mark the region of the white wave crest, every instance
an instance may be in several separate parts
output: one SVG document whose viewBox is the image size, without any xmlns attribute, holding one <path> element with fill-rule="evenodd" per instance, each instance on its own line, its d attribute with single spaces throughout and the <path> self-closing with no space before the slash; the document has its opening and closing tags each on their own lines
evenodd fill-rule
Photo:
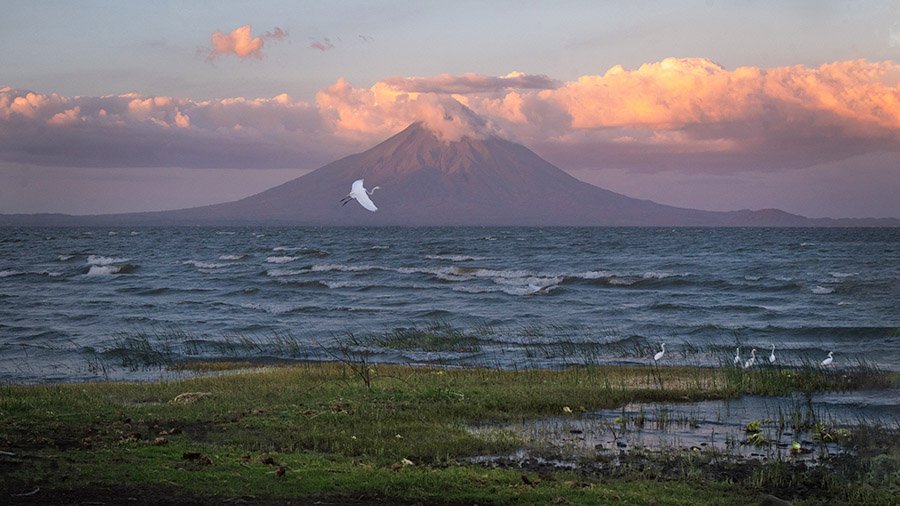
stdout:
<svg viewBox="0 0 900 506">
<path fill-rule="evenodd" d="M 306 248 L 300 247 L 294 247 L 276 246 L 278 247 L 274 247 L 272 251 L 278 252 L 291 251 L 299 251 L 304 249 Z"/>
<path fill-rule="evenodd" d="M 608 271 L 588 271 L 580 273 L 572 274 L 571 277 L 579 278 L 581 279 L 590 280 L 610 278 L 616 274 Z"/>
<path fill-rule="evenodd" d="M 370 249 L 375 250 L 385 250 L 390 248 L 390 246 L 384 245 L 375 245 L 370 248 Z"/>
<path fill-rule="evenodd" d="M 56 258 L 60 261 L 64 262 L 69 260 L 75 257 L 75 255 L 69 254 L 63 254 L 65 255 L 60 255 Z"/>
<path fill-rule="evenodd" d="M 270 269 L 266 271 L 267 276 L 276 277 L 291 276 L 305 274 L 312 271 L 309 269 L 292 270 L 282 269 Z"/>
<path fill-rule="evenodd" d="M 485 257 L 472 256 L 468 255 L 462 255 L 450 254 L 448 255 L 426 255 L 425 258 L 433 260 L 444 260 L 457 262 L 470 261 L 475 261 L 486 260 Z"/>
<path fill-rule="evenodd" d="M 312 266 L 309 272 L 327 272 L 332 271 L 351 272 L 355 272 L 373 270 L 384 270 L 383 268 L 369 265 L 354 265 L 332 264 L 317 264 Z"/>
<path fill-rule="evenodd" d="M 352 287 L 356 287 L 360 286 L 348 282 L 334 281 L 320 281 L 330 289 L 347 288 Z"/>
<path fill-rule="evenodd" d="M 230 264 L 223 263 L 219 263 L 209 262 L 194 260 L 187 260 L 187 261 L 180 262 L 184 265 L 192 265 L 198 268 L 205 269 L 214 269 L 226 267 Z"/>
<path fill-rule="evenodd" d="M 266 258 L 266 263 L 282 264 L 291 262 L 296 260 L 300 258 L 295 256 L 270 256 Z"/>
<path fill-rule="evenodd" d="M 852 272 L 854 273 L 834 272 L 830 272 L 829 275 L 835 278 L 843 278 L 852 277 L 857 275 L 860 273 Z"/>
<path fill-rule="evenodd" d="M 5 270 L 0 272 L 0 278 L 16 276 L 23 275 L 34 275 L 54 277 L 58 277 L 64 274 L 60 272 L 50 271 L 27 271 L 29 272 L 21 271 Z"/>
<path fill-rule="evenodd" d="M 91 265 L 98 266 L 105 266 L 117 263 L 122 263 L 131 260 L 130 258 L 119 258 L 109 257 L 97 255 L 90 255 L 87 259 L 87 263 Z"/>
<path fill-rule="evenodd" d="M 826 294 L 830 294 L 834 292 L 833 288 L 824 287 L 820 286 L 817 285 L 810 290 L 814 294 L 820 294 L 818 295 Z"/>
<path fill-rule="evenodd" d="M 241 260 L 247 257 L 246 253 L 239 255 L 224 255 L 218 256 L 219 260 L 223 260 L 232 261 Z"/>
<path fill-rule="evenodd" d="M 664 279 L 670 277 L 675 276 L 675 274 L 663 272 L 655 271 L 649 271 L 642 274 L 643 279 Z"/>
<path fill-rule="evenodd" d="M 118 273 L 121 269 L 121 267 L 112 265 L 92 265 L 89 270 L 86 274 L 86 276 L 105 276 L 112 275 Z"/>
</svg>

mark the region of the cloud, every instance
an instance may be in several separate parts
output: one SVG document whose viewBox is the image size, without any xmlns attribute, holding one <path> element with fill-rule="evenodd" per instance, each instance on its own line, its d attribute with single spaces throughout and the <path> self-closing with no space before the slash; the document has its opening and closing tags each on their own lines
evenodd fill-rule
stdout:
<svg viewBox="0 0 900 506">
<path fill-rule="evenodd" d="M 324 52 L 332 49 L 336 46 L 331 42 L 329 38 L 326 37 L 321 40 L 314 40 L 311 44 L 310 42 L 309 48 L 319 50 Z"/>
<path fill-rule="evenodd" d="M 478 75 L 470 73 L 458 75 L 443 74 L 431 77 L 392 77 L 381 81 L 392 88 L 409 92 L 427 93 L 460 94 L 501 92 L 508 89 L 553 89 L 559 86 L 560 82 L 549 78 L 545 75 L 528 75 L 517 71 L 504 76 L 498 77 Z"/>
<path fill-rule="evenodd" d="M 263 59 L 262 50 L 267 40 L 281 41 L 287 36 L 286 32 L 278 27 L 260 36 L 252 36 L 252 25 L 248 24 L 237 28 L 228 33 L 216 31 L 211 34 L 211 47 L 208 51 L 207 60 L 211 61 L 222 55 L 234 55 L 242 59 L 250 58 Z"/>
<path fill-rule="evenodd" d="M 390 77 L 366 87 L 355 86 L 343 78 L 323 89 L 309 102 L 282 95 L 270 98 L 233 98 L 207 101 L 126 94 L 102 97 L 68 97 L 0 87 L 0 160 L 44 165 L 311 168 L 372 145 L 420 120 L 446 140 L 495 134 L 523 143 L 567 170 L 598 168 L 653 172 L 666 170 L 732 172 L 801 168 L 876 152 L 900 152 L 900 66 L 891 62 L 841 61 L 815 67 L 797 66 L 770 68 L 745 67 L 729 70 L 707 59 L 667 59 L 627 70 L 621 66 L 561 83 L 546 76 L 514 73 L 499 77 L 471 74 L 422 77 Z"/>
<path fill-rule="evenodd" d="M 900 66 L 890 62 L 871 63 L 861 60 L 837 62 L 814 68 L 799 66 L 766 69 L 746 66 L 730 71 L 707 59 L 668 59 L 629 70 L 617 65 L 603 74 L 583 76 L 552 90 L 512 90 L 500 96 L 469 96 L 466 104 L 476 112 L 487 117 L 503 132 L 536 148 L 567 167 L 630 167 L 648 170 L 700 168 L 769 169 L 804 166 L 876 150 L 900 150 Z"/>
</svg>

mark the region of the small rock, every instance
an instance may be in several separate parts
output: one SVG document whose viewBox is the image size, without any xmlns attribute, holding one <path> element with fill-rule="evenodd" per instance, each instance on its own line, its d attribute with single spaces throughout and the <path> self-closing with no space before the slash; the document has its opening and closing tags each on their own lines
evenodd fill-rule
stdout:
<svg viewBox="0 0 900 506">
<path fill-rule="evenodd" d="M 204 398 L 213 395 L 208 392 L 186 392 L 178 395 L 173 399 L 170 402 L 174 404 L 191 404 L 196 402 Z"/>
<path fill-rule="evenodd" d="M 163 437 L 157 437 L 153 440 L 153 444 L 157 446 L 160 446 L 168 444 L 169 440 L 167 438 Z"/>
</svg>

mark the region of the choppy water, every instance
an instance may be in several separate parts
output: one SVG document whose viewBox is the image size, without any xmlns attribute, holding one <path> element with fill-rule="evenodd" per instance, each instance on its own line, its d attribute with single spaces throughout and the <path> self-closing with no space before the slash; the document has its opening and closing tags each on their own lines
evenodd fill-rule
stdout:
<svg viewBox="0 0 900 506">
<path fill-rule="evenodd" d="M 91 356 L 117 357 L 130 335 L 165 342 L 171 354 L 187 356 L 222 356 L 215 343 L 236 342 L 241 336 L 260 344 L 288 334 L 301 346 L 244 347 L 244 353 L 289 358 L 320 358 L 349 331 L 359 337 L 440 321 L 477 336 L 480 344 L 463 350 L 423 351 L 371 347 L 376 360 L 515 366 L 594 362 L 617 363 L 645 362 L 661 341 L 668 343 L 664 363 L 729 363 L 739 342 L 744 359 L 755 346 L 762 361 L 775 343 L 779 363 L 817 362 L 834 349 L 836 366 L 853 365 L 863 360 L 894 371 L 900 367 L 900 229 L 469 228 L 139 228 L 0 228 L 0 381 L 49 381 L 107 376 L 111 371 L 89 366 Z M 112 371 L 126 377 L 143 372 Z M 241 348 L 231 348 L 231 356 L 241 356 Z"/>
</svg>

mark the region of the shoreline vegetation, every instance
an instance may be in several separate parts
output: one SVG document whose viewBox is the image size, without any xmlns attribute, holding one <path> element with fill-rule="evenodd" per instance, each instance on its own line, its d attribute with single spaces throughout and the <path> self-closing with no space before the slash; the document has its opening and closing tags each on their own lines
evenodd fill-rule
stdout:
<svg viewBox="0 0 900 506">
<path fill-rule="evenodd" d="M 645 414 L 625 418 L 624 406 L 633 403 L 684 403 L 749 396 L 797 396 L 811 400 L 813 393 L 898 388 L 900 375 L 864 366 L 844 368 L 766 366 L 747 370 L 735 367 L 578 365 L 555 369 L 421 366 L 373 363 L 353 345 L 330 351 L 331 361 L 307 362 L 237 359 L 177 361 L 158 366 L 214 374 L 137 383 L 105 382 L 69 384 L 5 385 L 0 388 L 0 480 L 4 504 L 100 503 L 211 504 L 227 503 L 426 504 L 786 504 L 892 504 L 900 490 L 900 426 L 872 422 L 841 426 L 817 417 L 800 402 L 794 411 L 747 422 L 746 435 L 734 444 L 769 448 L 764 458 L 748 458 L 712 448 L 605 448 L 578 452 L 523 436 L 514 426 L 535 420 L 581 420 L 600 410 L 622 409 L 623 415 L 604 429 L 620 433 L 643 430 Z M 447 332 L 420 341 L 423 336 L 400 331 L 384 336 L 385 344 L 399 348 L 424 343 L 430 348 L 475 346 L 466 336 Z M 761 425 L 786 434 L 808 432 L 811 436 L 776 454 Z M 819 455 L 814 461 L 800 456 L 811 451 Z"/>
</svg>

